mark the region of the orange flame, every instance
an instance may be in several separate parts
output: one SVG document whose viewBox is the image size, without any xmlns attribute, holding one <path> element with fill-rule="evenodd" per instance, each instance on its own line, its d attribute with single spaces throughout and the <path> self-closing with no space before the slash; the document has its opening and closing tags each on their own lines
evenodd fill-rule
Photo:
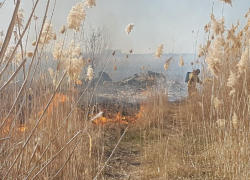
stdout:
<svg viewBox="0 0 250 180">
<path fill-rule="evenodd" d="M 141 103 L 140 105 L 140 109 L 136 116 L 138 118 L 136 119 L 143 117 L 144 113 L 145 115 L 146 108 L 145 104 Z"/>
<path fill-rule="evenodd" d="M 56 93 L 50 105 L 49 106 L 47 112 L 49 117 L 50 115 L 51 117 L 52 111 L 53 113 L 54 108 L 58 107 L 59 104 L 63 104 L 65 103 L 67 98 L 66 95 L 65 95 L 61 93 Z M 11 124 L 11 119 L 7 119 L 6 122 L 6 127 L 1 130 L 0 133 L 4 135 L 6 135 L 10 132 Z M 22 133 L 26 131 L 27 129 L 27 127 L 23 124 L 22 123 L 18 129 L 18 132 Z M 43 110 L 39 112 L 39 115 L 41 115 L 43 111 Z"/>
<path fill-rule="evenodd" d="M 59 103 L 62 104 L 64 104 L 66 102 L 67 96 L 61 93 L 56 93 L 52 101 L 49 106 L 47 112 L 49 117 L 50 115 L 51 117 L 52 111 L 53 113 L 54 108 L 58 107 Z M 39 112 L 39 115 L 41 115 L 43 111 L 43 110 Z"/>
<path fill-rule="evenodd" d="M 110 123 L 115 123 L 128 124 L 135 123 L 137 119 L 138 119 L 144 116 L 146 111 L 147 111 L 146 105 L 145 103 L 141 103 L 140 105 L 140 109 L 137 113 L 133 115 L 123 116 L 122 115 L 120 112 L 114 114 L 110 113 L 104 113 L 107 114 L 103 117 L 104 116 L 99 117 L 92 122 L 97 125 L 102 125 Z"/>
<path fill-rule="evenodd" d="M 59 93 L 55 94 L 55 95 L 51 103 L 48 108 L 48 115 L 50 116 L 52 113 L 54 109 L 54 108 L 58 107 L 59 103 L 63 103 L 62 104 L 66 102 L 66 95 L 60 94 L 62 93 Z"/>
<path fill-rule="evenodd" d="M 21 124 L 19 128 L 18 129 L 19 132 L 21 133 L 26 132 L 24 131 L 28 128 L 27 127 L 26 128 L 24 124 Z"/>
<path fill-rule="evenodd" d="M 82 83 L 82 81 L 78 79 L 75 81 L 75 84 L 81 85 Z"/>
<path fill-rule="evenodd" d="M 2 129 L 2 132 L 1 132 L 3 135 L 7 135 L 10 131 L 11 123 L 11 119 L 7 119 L 6 122 L 6 127 Z M 4 120 L 3 118 L 2 122 Z"/>
<path fill-rule="evenodd" d="M 7 119 L 6 122 L 6 126 L 5 124 L 6 128 L 5 126 L 1 131 L 1 135 L 2 133 L 5 137 L 10 131 L 11 127 L 11 122 L 12 124 L 11 119 Z M 25 132 L 26 128 L 27 129 L 24 124 L 21 124 L 19 128 L 18 127 L 18 132 L 22 133 Z"/>
<path fill-rule="evenodd" d="M 119 113 L 113 115 L 109 114 L 108 116 L 104 117 L 100 117 L 94 120 L 94 123 L 98 125 L 101 125 L 109 123 L 117 123 L 126 124 L 133 123 L 135 120 L 135 118 L 127 116 L 126 118 L 126 116 L 122 116 L 120 112 L 117 112 Z"/>
<path fill-rule="evenodd" d="M 119 112 L 114 114 L 110 113 L 105 113 L 107 114 L 103 117 L 99 117 L 92 122 L 97 125 L 102 125 L 110 123 L 115 123 L 128 124 L 135 123 L 137 119 L 138 119 L 144 116 L 146 109 L 146 108 L 145 104 L 141 103 L 139 112 L 134 115 L 122 116 L 123 115 Z"/>
</svg>

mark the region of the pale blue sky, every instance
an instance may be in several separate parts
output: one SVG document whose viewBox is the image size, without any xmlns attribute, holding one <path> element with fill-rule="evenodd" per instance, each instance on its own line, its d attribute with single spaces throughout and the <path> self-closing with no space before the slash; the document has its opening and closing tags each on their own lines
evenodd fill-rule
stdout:
<svg viewBox="0 0 250 180">
<path fill-rule="evenodd" d="M 86 27 L 90 24 L 96 25 L 105 26 L 109 33 L 113 48 L 120 49 L 125 52 L 132 48 L 135 53 L 154 53 L 158 46 L 163 43 L 165 53 L 173 52 L 176 53 L 193 53 L 195 49 L 193 45 L 196 40 L 198 42 L 196 47 L 198 50 L 198 45 L 204 42 L 204 26 L 209 20 L 213 2 L 214 2 L 214 15 L 219 18 L 222 16 L 223 3 L 216 0 L 132 0 L 96 0 L 96 7 L 88 10 L 85 23 Z M 246 21 L 244 15 L 250 7 L 250 0 L 238 0 L 233 2 L 233 8 L 229 5 L 225 4 L 223 14 L 226 20 L 226 25 L 228 28 L 239 19 L 242 28 L 244 26 Z M 56 33 L 58 32 L 61 26 L 66 24 L 67 20 L 67 16 L 72 6 L 79 2 L 78 0 L 57 0 L 57 4 L 52 22 Z M 6 2 L 0 11 L 1 22 L 0 25 L 0 30 L 6 30 L 13 10 L 13 0 L 6 0 Z M 25 17 L 27 18 L 32 6 L 32 0 L 21 0 L 21 6 L 25 11 Z M 41 17 L 44 11 L 46 2 L 45 0 L 41 0 L 38 7 L 37 15 Z M 124 34 L 124 30 L 128 23 L 134 23 L 135 27 L 129 35 Z M 54 0 L 51 0 L 51 5 L 50 9 L 52 9 Z M 121 40 L 116 47 L 118 41 L 122 36 Z M 52 14 L 50 10 L 48 17 Z M 196 36 L 199 30 L 198 37 L 197 39 Z M 191 33 L 194 29 L 194 34 Z"/>
</svg>

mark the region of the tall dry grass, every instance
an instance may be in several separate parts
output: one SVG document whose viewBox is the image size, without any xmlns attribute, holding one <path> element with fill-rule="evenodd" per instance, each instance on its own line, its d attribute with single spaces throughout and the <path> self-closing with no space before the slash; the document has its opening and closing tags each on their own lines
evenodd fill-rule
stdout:
<svg viewBox="0 0 250 180">
<path fill-rule="evenodd" d="M 203 64 L 202 75 L 202 79 L 203 83 L 198 94 L 194 92 L 187 100 L 174 104 L 167 102 L 163 103 L 166 97 L 157 95 L 152 97 L 144 116 L 142 120 L 145 121 L 144 135 L 141 136 L 146 140 L 143 146 L 144 150 L 142 158 L 142 172 L 144 179 L 249 179 L 248 166 L 249 168 L 249 122 L 250 98 L 249 93 L 250 89 L 249 68 L 250 63 L 249 50 L 249 40 L 250 36 L 249 25 L 250 17 L 248 12 L 245 17 L 246 19 L 246 25 L 240 25 L 239 22 L 228 29 L 224 25 L 225 19 L 217 20 L 212 13 L 210 22 L 206 25 L 205 29 L 208 34 L 208 38 L 206 43 L 200 47 L 199 57 Z"/>
<path fill-rule="evenodd" d="M 102 138 L 103 128 L 93 125 L 91 119 L 99 111 L 98 107 L 93 109 L 90 97 L 95 93 L 90 85 L 94 75 L 93 69 L 84 65 L 89 64 L 82 55 L 85 46 L 79 44 L 82 37 L 83 23 L 87 10 L 96 4 L 94 0 L 79 3 L 69 12 L 67 29 L 64 25 L 59 33 L 54 32 L 52 21 L 54 11 L 56 7 L 56 1 L 52 5 L 50 0 L 46 1 L 46 8 L 43 17 L 40 17 L 42 24 L 37 23 L 38 18 L 34 13 L 38 5 L 39 0 L 34 3 L 31 14 L 25 15 L 24 10 L 20 8 L 20 0 L 16 0 L 15 9 L 8 29 L 4 38 L 1 38 L 0 65 L 0 103 L 0 179 L 72 179 L 73 176 L 76 179 L 93 179 L 102 173 L 103 168 L 107 159 L 104 156 L 104 139 Z M 52 51 L 56 62 L 56 68 L 48 67 L 48 61 L 51 57 Z M 36 39 L 29 45 L 29 33 L 35 33 Z M 97 44 L 94 48 L 98 48 L 98 54 L 106 48 L 103 45 Z M 53 8 L 52 15 L 47 14 L 49 7 Z M 91 51 L 91 55 L 97 59 L 96 51 Z M 95 41 L 101 43 L 102 35 Z M 67 39 L 73 34 L 73 39 Z M 11 37 L 14 31 L 15 37 Z M 28 16 L 26 21 L 24 16 Z M 87 76 L 86 81 L 83 79 Z"/>
<path fill-rule="evenodd" d="M 224 18 L 218 20 L 213 14 L 210 22 L 206 25 L 205 30 L 208 36 L 207 42 L 200 48 L 199 57 L 203 62 L 202 77 L 203 84 L 199 92 L 191 95 L 185 102 L 169 103 L 166 96 L 159 91 L 153 92 L 146 104 L 142 104 L 138 119 L 128 132 L 124 131 L 124 134 L 118 133 L 117 143 L 109 158 L 105 158 L 104 126 L 93 126 L 91 119 L 96 114 L 100 113 L 97 104 L 93 103 L 94 93 L 97 87 L 91 83 L 94 75 L 93 63 L 96 51 L 89 51 L 90 56 L 88 61 L 84 59 L 81 54 L 83 50 L 79 41 L 82 37 L 82 25 L 88 9 L 97 4 L 92 0 L 78 3 L 70 12 L 67 21 L 69 26 L 63 26 L 59 34 L 55 33 L 48 14 L 48 9 L 51 5 L 49 0 L 47 2 L 42 23 L 38 25 L 37 18 L 34 13 L 39 0 L 36 1 L 26 23 L 23 19 L 24 15 L 20 8 L 20 0 L 17 0 L 11 21 L 3 42 L 1 42 L 0 61 L 0 123 L 0 179 L 73 179 L 97 179 L 99 175 L 105 178 L 102 172 L 121 141 L 122 137 L 127 133 L 127 140 L 140 145 L 141 149 L 141 157 L 140 174 L 138 178 L 147 179 L 249 179 L 248 169 L 249 159 L 249 116 L 250 110 L 249 81 L 249 58 L 250 20 L 249 11 L 246 15 L 247 22 L 242 30 L 238 22 L 229 29 L 224 28 Z M 34 30 L 36 37 L 32 44 L 33 49 L 28 48 L 28 30 L 31 26 L 30 22 L 34 22 Z M 48 70 L 48 64 L 42 65 L 41 61 L 47 61 L 51 52 L 57 62 L 57 68 Z M 126 29 L 127 34 L 131 33 L 134 24 L 129 24 Z M 156 54 L 157 58 L 162 55 L 162 45 Z M 17 75 L 22 76 L 24 81 L 18 83 Z M 67 39 L 71 34 L 75 34 L 73 39 Z M 86 77 L 87 82 L 82 81 L 82 77 Z M 81 107 L 77 106 L 80 102 L 84 102 Z M 167 70 L 170 59 L 165 65 Z M 15 38 L 11 37 L 15 29 Z M 231 0 L 223 2 L 231 4 Z M 77 87 L 81 85 L 81 92 Z M 183 65 L 182 59 L 179 65 Z M 94 34 L 92 38 L 97 38 Z"/>
</svg>

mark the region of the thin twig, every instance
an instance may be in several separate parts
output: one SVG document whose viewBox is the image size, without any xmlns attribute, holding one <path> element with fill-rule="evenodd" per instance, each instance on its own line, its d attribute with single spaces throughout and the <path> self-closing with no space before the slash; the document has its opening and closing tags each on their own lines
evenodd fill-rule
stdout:
<svg viewBox="0 0 250 180">
<path fill-rule="evenodd" d="M 21 94 L 27 82 L 31 69 L 35 56 L 35 55 L 37 51 L 38 45 L 37 45 L 35 49 L 33 57 L 30 65 L 29 68 L 26 78 L 23 83 L 21 88 L 14 102 L 11 107 L 9 112 L 7 116 L 3 121 L 0 126 L 0 130 L 6 122 L 6 121 L 8 118 L 10 114 L 14 108 L 17 102 L 17 101 Z M 42 27 L 40 32 L 38 40 L 39 38 L 39 41 L 41 36 L 42 30 L 42 29 L 44 25 L 46 19 L 46 15 L 48 10 L 49 3 L 48 2 L 47 7 L 43 21 Z M 34 11 L 38 2 L 40 1 L 38 0 L 37 0 L 34 9 L 33 7 L 32 15 Z M 21 36 L 20 38 L 15 48 L 17 48 L 19 42 L 20 43 L 21 41 Z M 28 28 L 28 24 L 29 24 L 28 22 L 25 28 Z M 25 29 L 22 35 L 23 36 L 25 32 Z M 29 20 L 30 21 L 32 16 L 31 15 Z M 1 75 L 0 77 L 1 79 Z"/>
<path fill-rule="evenodd" d="M 39 1 L 40 0 L 37 0 L 33 9 L 27 23 L 26 24 L 26 25 L 23 32 L 18 41 L 9 59 L 8 60 L 8 61 L 0 74 L 0 79 L 1 77 L 7 68 L 9 64 L 13 58 L 17 49 L 19 45 L 20 44 L 21 44 L 22 39 L 28 28 L 32 18 L 34 12 Z M 2 59 L 3 57 L 1 57 L 1 53 L 3 49 L 3 48 L 2 49 L 0 53 L 0 65 L 1 67 L 1 63 L 4 61 Z M 5 45 L 1 46 L 3 47 Z M 4 54 L 2 55 L 4 56 Z M 7 47 L 6 48 L 7 50 Z"/>
<path fill-rule="evenodd" d="M 17 1 L 13 14 L 8 30 L 3 44 L 0 52 L 0 67 L 2 62 L 3 62 L 3 58 L 4 56 L 10 41 L 14 27 L 18 11 L 20 3 L 20 0 L 17 0 Z"/>
<path fill-rule="evenodd" d="M 55 175 L 51 180 L 55 179 L 58 175 L 63 169 L 67 163 L 70 159 L 74 152 L 78 144 L 81 142 L 83 135 L 82 135 L 80 139 L 79 137 L 79 139 L 76 143 L 70 154 L 67 159 L 58 171 Z"/>
<path fill-rule="evenodd" d="M 4 88 L 8 87 L 7 86 L 15 77 L 23 66 L 25 66 L 25 62 L 27 61 L 27 58 L 25 58 L 18 68 L 16 70 L 11 76 L 7 82 L 0 88 L 0 93 Z"/>
<path fill-rule="evenodd" d="M 4 137 L 6 138 L 2 138 L 1 137 L 0 142 L 6 140 L 10 139 L 12 137 Z"/>
<path fill-rule="evenodd" d="M 47 166 L 61 153 L 74 139 L 80 134 L 86 131 L 82 130 L 80 131 L 76 134 L 75 133 L 74 137 L 71 138 L 64 147 L 59 150 L 57 154 L 56 154 L 42 167 L 35 175 L 31 180 L 34 180 Z"/>
</svg>

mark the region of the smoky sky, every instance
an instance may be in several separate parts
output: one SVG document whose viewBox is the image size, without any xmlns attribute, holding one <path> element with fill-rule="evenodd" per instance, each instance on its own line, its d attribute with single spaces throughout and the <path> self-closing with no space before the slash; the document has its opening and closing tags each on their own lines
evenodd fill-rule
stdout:
<svg viewBox="0 0 250 180">
<path fill-rule="evenodd" d="M 133 48 L 133 52 L 138 54 L 143 53 L 153 53 L 160 44 L 164 44 L 164 53 L 193 53 L 198 50 L 198 46 L 206 41 L 206 36 L 204 32 L 204 25 L 209 21 L 211 12 L 214 12 L 216 18 L 220 18 L 224 15 L 226 22 L 226 29 L 231 27 L 232 23 L 236 24 L 238 19 L 240 23 L 240 28 L 243 28 L 246 23 L 244 16 L 250 7 L 250 0 L 241 0 L 233 1 L 232 7 L 219 1 L 207 0 L 96 0 L 96 7 L 87 10 L 87 15 L 84 24 L 86 33 L 89 27 L 105 27 L 108 34 L 110 44 L 112 49 L 121 49 L 123 53 Z M 67 24 L 67 17 L 71 8 L 79 1 L 77 0 L 55 0 L 51 0 L 51 4 L 49 9 L 48 18 L 52 16 L 52 10 L 55 5 L 52 21 L 54 31 L 58 32 L 61 26 Z M 14 4 L 12 0 L 7 0 L 4 5 L 0 10 L 1 23 L 0 24 L 0 30 L 6 31 L 14 9 Z M 41 0 L 35 14 L 40 17 L 37 23 L 37 29 L 41 24 L 47 1 Z M 27 19 L 35 0 L 21 0 L 21 7 L 25 12 L 25 18 Z M 124 30 L 128 23 L 134 23 L 134 28 L 129 35 L 125 34 Z M 34 27 L 34 22 L 32 22 L 28 41 L 31 42 L 35 38 Z"/>
</svg>

